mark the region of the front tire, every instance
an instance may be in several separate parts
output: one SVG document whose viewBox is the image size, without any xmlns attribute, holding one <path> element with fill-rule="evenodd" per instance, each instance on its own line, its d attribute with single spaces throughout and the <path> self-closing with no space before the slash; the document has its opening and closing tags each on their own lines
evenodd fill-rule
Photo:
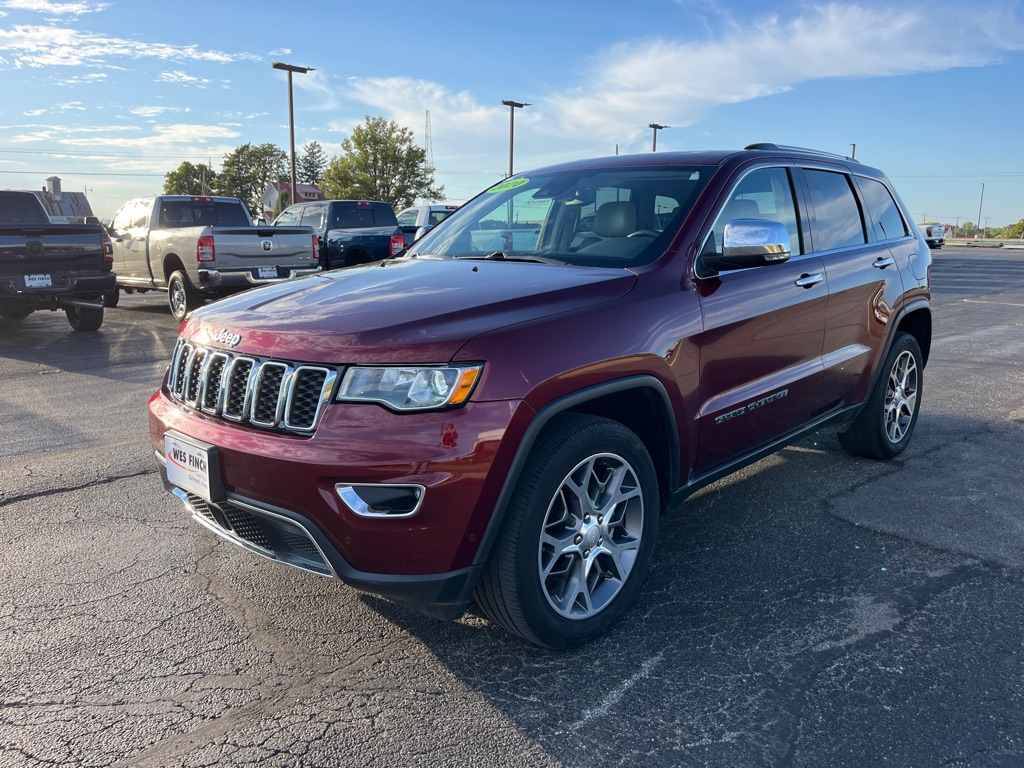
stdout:
<svg viewBox="0 0 1024 768">
<path fill-rule="evenodd" d="M 116 307 L 119 303 L 120 291 L 117 287 L 108 292 L 103 294 L 103 302 L 105 307 L 112 308 Z"/>
<path fill-rule="evenodd" d="M 495 544 L 475 592 L 476 603 L 495 624 L 534 643 L 553 648 L 569 648 L 583 644 L 606 632 L 630 606 L 639 588 L 653 553 L 660 510 L 658 485 L 653 463 L 643 442 L 623 424 L 608 419 L 579 414 L 565 414 L 546 427 L 524 467 Z"/>
<path fill-rule="evenodd" d="M 102 307 L 95 308 L 70 306 L 65 308 L 66 317 L 73 330 L 77 332 L 91 332 L 99 329 L 103 321 L 104 311 Z"/>
<path fill-rule="evenodd" d="M 919 345 L 913 335 L 899 331 L 883 364 L 880 375 L 864 407 L 849 429 L 838 436 L 842 446 L 852 454 L 880 460 L 888 460 L 901 453 L 910 442 L 919 414 L 923 381 L 923 360 Z"/>
<path fill-rule="evenodd" d="M 173 317 L 181 322 L 189 313 L 203 305 L 203 299 L 192 286 L 186 274 L 179 270 L 172 273 L 168 280 L 168 304 Z"/>
</svg>

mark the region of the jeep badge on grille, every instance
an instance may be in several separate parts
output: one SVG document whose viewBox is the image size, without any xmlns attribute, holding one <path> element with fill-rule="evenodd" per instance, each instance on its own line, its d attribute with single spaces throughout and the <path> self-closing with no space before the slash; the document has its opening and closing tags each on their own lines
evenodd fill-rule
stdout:
<svg viewBox="0 0 1024 768">
<path fill-rule="evenodd" d="M 232 348 L 238 345 L 242 338 L 240 334 L 232 333 L 227 329 L 225 327 L 214 340 L 214 343 L 218 343 L 225 344 Z"/>
</svg>

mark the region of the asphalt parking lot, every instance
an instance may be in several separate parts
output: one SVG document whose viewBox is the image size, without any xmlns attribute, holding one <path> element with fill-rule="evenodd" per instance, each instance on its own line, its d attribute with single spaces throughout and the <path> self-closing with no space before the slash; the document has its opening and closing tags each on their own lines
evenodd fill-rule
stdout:
<svg viewBox="0 0 1024 768">
<path fill-rule="evenodd" d="M 1024 320 L 1024 251 L 946 248 L 934 254 L 935 337 L 924 381 L 923 408 L 911 448 L 889 464 L 850 458 L 830 433 L 817 434 L 699 493 L 663 520 L 654 565 L 638 604 L 609 635 L 575 653 L 548 652 L 523 644 L 471 613 L 454 623 L 439 623 L 339 584 L 257 559 L 195 525 L 160 484 L 146 433 L 145 405 L 168 361 L 177 330 L 161 294 L 123 297 L 97 334 L 74 334 L 60 314 L 38 313 L 0 330 L 0 766 L 385 766 L 408 765 L 565 766 L 1007 766 L 1024 764 Z"/>
</svg>

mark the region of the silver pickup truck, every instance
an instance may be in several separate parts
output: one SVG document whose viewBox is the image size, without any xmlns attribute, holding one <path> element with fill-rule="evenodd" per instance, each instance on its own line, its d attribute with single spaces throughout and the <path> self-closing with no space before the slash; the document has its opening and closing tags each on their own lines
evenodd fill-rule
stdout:
<svg viewBox="0 0 1024 768">
<path fill-rule="evenodd" d="M 254 227 L 244 205 L 238 198 L 195 196 L 157 196 L 130 200 L 118 210 L 109 228 L 113 246 L 117 288 L 104 295 L 105 306 L 116 306 L 120 289 L 130 292 L 166 290 L 172 315 L 179 321 L 207 299 L 217 298 L 242 290 L 317 272 L 320 268 L 314 233 L 307 227 Z"/>
</svg>

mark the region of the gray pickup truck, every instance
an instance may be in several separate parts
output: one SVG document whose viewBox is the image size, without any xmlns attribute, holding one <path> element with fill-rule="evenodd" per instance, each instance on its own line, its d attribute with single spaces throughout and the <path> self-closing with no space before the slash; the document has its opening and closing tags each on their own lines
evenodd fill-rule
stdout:
<svg viewBox="0 0 1024 768">
<path fill-rule="evenodd" d="M 104 310 L 101 296 L 113 288 L 115 280 L 112 270 L 111 242 L 103 228 L 97 224 L 52 223 L 34 194 L 22 191 L 0 191 L 0 319 L 18 323 L 37 310 L 64 311 L 74 331 L 96 331 L 102 323 Z"/>
<path fill-rule="evenodd" d="M 130 293 L 165 289 L 172 315 L 179 320 L 208 300 L 239 291 L 317 272 L 320 268 L 314 234 L 308 227 L 254 227 L 244 205 L 238 198 L 195 196 L 158 196 L 130 200 L 118 210 L 109 228 L 113 243 L 117 288 L 104 296 L 105 306 L 116 306 L 121 288 Z"/>
</svg>

